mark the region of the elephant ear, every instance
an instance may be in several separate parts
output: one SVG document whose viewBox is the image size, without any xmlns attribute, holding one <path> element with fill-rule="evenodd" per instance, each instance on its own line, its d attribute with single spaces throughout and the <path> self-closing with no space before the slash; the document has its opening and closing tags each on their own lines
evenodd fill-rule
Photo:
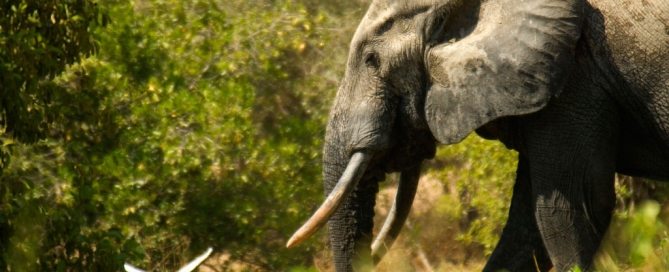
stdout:
<svg viewBox="0 0 669 272">
<path fill-rule="evenodd" d="M 457 143 L 475 129 L 499 117 L 527 114 L 537 111 L 544 107 L 550 99 L 561 91 L 574 60 L 574 50 L 581 31 L 584 5 L 583 1 L 573 0 L 522 0 L 520 1 L 486 1 L 479 7 L 477 24 L 470 33 L 459 40 L 435 45 L 429 51 L 427 57 L 427 67 L 431 81 L 431 85 L 427 92 L 425 107 L 426 118 L 430 129 L 437 140 L 444 144 Z"/>
</svg>

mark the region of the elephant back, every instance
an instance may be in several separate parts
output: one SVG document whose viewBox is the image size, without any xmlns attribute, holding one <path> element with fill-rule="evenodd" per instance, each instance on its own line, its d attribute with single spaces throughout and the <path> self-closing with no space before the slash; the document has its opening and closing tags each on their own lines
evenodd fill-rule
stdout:
<svg viewBox="0 0 669 272">
<path fill-rule="evenodd" d="M 611 67 L 608 72 L 612 75 L 616 87 L 610 90 L 612 95 L 624 109 L 628 113 L 643 127 L 651 131 L 665 143 L 669 151 L 669 1 L 663 0 L 590 0 L 587 14 L 584 37 L 593 56 L 598 56 L 595 60 L 600 67 Z"/>
</svg>

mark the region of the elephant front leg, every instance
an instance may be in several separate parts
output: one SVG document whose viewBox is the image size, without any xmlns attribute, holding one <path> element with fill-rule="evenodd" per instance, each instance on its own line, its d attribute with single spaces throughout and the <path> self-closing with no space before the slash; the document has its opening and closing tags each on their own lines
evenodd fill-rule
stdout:
<svg viewBox="0 0 669 272">
<path fill-rule="evenodd" d="M 551 260 L 558 271 L 567 271 L 578 265 L 582 270 L 589 270 L 602 239 L 609 225 L 615 203 L 614 179 L 615 161 L 615 148 L 609 139 L 603 137 L 597 140 L 585 139 L 562 146 L 563 150 L 543 151 L 530 156 L 530 175 L 535 203 L 535 216 L 538 227 Z M 587 146 L 589 142 L 594 145 Z"/>
<path fill-rule="evenodd" d="M 553 266 L 545 249 L 535 220 L 533 200 L 528 162 L 526 158 L 521 157 L 519 161 L 508 220 L 504 228 L 501 238 L 486 265 L 483 271 L 547 271 Z"/>
<path fill-rule="evenodd" d="M 539 193 L 535 211 L 536 220 L 544 243 L 551 259 L 555 265 L 557 271 L 568 271 L 577 266 L 583 270 L 589 271 L 596 253 L 609 224 L 612 214 L 614 199 L 612 191 L 614 185 L 611 185 L 611 190 L 604 190 L 595 193 L 587 191 L 592 188 L 578 188 L 586 192 L 569 192 L 566 188 L 556 189 L 551 192 Z M 569 194 L 583 194 L 581 198 Z M 592 203 L 593 198 L 601 198 L 594 201 L 600 203 Z M 577 183 L 582 181 L 570 181 Z"/>
<path fill-rule="evenodd" d="M 523 152 L 528 159 L 532 191 L 535 207 L 534 215 L 546 249 L 557 271 L 568 271 L 578 265 L 583 270 L 589 270 L 602 239 L 609 225 L 615 203 L 614 179 L 619 130 L 619 115 L 617 106 L 605 92 L 597 86 L 584 85 L 585 80 L 574 80 L 566 88 L 563 94 L 541 112 L 526 118 L 523 135 L 526 140 Z M 588 74 L 583 72 L 576 75 Z"/>
<path fill-rule="evenodd" d="M 532 165 L 531 173 L 533 192 L 535 199 L 535 217 L 545 246 L 553 263 L 558 271 L 568 271 L 577 266 L 586 271 L 591 269 L 592 262 L 610 222 L 615 203 L 614 180 L 614 164 L 612 151 L 598 149 L 593 153 L 565 155 L 562 159 L 571 161 L 554 162 L 544 164 L 540 162 Z"/>
</svg>

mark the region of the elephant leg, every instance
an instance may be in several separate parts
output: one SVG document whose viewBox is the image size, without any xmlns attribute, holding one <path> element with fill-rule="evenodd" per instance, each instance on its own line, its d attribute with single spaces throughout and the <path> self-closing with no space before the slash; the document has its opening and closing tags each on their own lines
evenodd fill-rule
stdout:
<svg viewBox="0 0 669 272">
<path fill-rule="evenodd" d="M 533 187 L 538 187 L 534 191 L 534 195 L 537 199 L 535 203 L 535 214 L 538 226 L 545 246 L 551 259 L 558 271 L 567 271 L 577 265 L 584 270 L 588 270 L 609 224 L 615 201 L 613 181 L 613 174 L 597 172 L 591 168 L 601 167 L 583 162 L 584 166 L 559 167 L 563 174 L 555 173 L 555 177 L 551 179 L 541 179 L 533 183 Z M 550 172 L 547 168 L 537 167 L 537 171 L 544 172 Z"/>
<path fill-rule="evenodd" d="M 524 152 L 529 160 L 530 176 L 534 200 L 536 222 L 551 260 L 558 271 L 567 271 L 578 265 L 583 270 L 589 270 L 595 254 L 608 227 L 615 203 L 614 179 L 619 132 L 619 118 L 618 107 L 602 88 L 602 82 L 597 82 L 596 78 L 580 78 L 588 76 L 587 70 L 576 73 L 561 96 L 543 110 L 527 119 L 524 135 L 525 143 Z"/>
<path fill-rule="evenodd" d="M 509 214 L 507 222 L 503 230 L 500 240 L 488 261 L 483 271 L 548 271 L 552 266 L 551 262 L 545 249 L 534 216 L 534 209 L 528 161 L 525 157 L 521 157 L 518 164 L 517 172 Z"/>
</svg>

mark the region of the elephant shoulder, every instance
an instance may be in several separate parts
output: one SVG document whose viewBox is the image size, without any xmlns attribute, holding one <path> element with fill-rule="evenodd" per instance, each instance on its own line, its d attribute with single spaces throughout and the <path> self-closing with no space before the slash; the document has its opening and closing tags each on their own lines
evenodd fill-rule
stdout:
<svg viewBox="0 0 669 272">
<path fill-rule="evenodd" d="M 669 1 L 662 0 L 629 1 L 607 0 L 590 0 L 589 14 L 587 18 L 584 34 L 587 43 L 600 67 L 605 67 L 619 79 L 618 87 L 610 93 L 622 106 L 629 113 L 645 128 L 662 139 L 669 146 L 669 60 L 669 12 Z"/>
</svg>

